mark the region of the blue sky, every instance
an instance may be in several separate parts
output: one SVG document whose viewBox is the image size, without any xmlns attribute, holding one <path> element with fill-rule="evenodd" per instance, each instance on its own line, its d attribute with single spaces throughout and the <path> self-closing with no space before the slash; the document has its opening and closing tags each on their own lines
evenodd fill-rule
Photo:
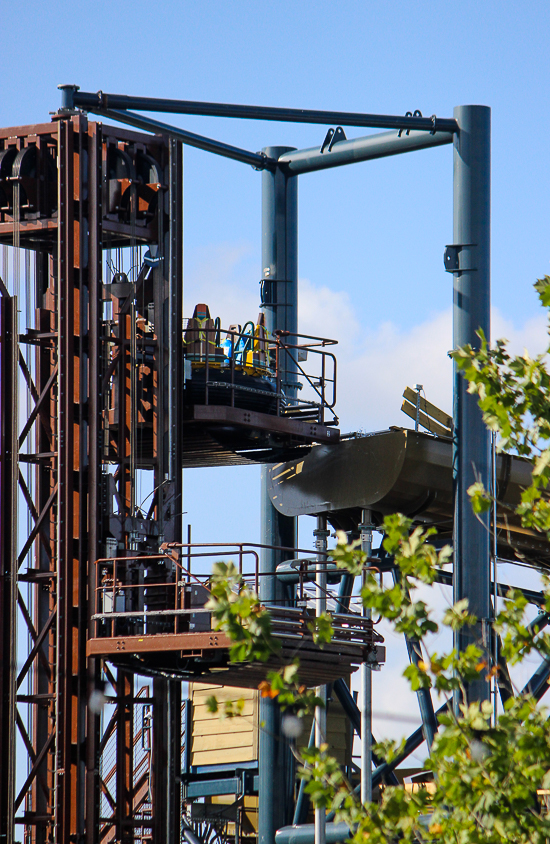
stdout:
<svg viewBox="0 0 550 844">
<path fill-rule="evenodd" d="M 493 301 L 520 321 L 534 311 L 530 282 L 549 268 L 547 251 L 548 143 L 548 57 L 549 11 L 546 3 L 486 2 L 357 2 L 353 0 L 256 3 L 247 0 L 187 2 L 55 2 L 50 4 L 29 0 L 22 6 L 3 4 L 1 125 L 13 125 L 44 119 L 59 106 L 58 82 L 75 82 L 83 89 L 208 100 L 400 114 L 417 108 L 427 115 L 451 116 L 454 104 L 483 103 L 493 108 Z M 300 184 L 300 273 L 317 284 L 349 292 L 363 324 L 371 326 L 388 317 L 403 327 L 449 305 L 449 276 L 442 275 L 441 252 L 451 236 L 451 150 L 444 148 L 302 177 Z M 225 243 L 251 247 L 245 265 L 259 266 L 259 175 L 246 166 L 190 149 L 186 154 L 186 240 L 188 269 L 194 265 L 196 251 Z M 179 125 L 256 150 L 272 142 L 307 147 L 321 142 L 325 127 L 182 117 Z M 348 136 L 362 135 L 362 130 L 349 129 Z"/>
<path fill-rule="evenodd" d="M 41 2 L 30 0 L 23 4 L 2 4 L 0 126 L 42 122 L 59 106 L 58 83 L 76 83 L 84 90 L 225 102 L 400 114 L 419 108 L 426 115 L 451 116 L 455 105 L 475 103 L 491 106 L 493 123 L 492 264 L 495 333 L 508 335 L 515 345 L 541 348 L 545 331 L 532 288 L 535 278 L 550 271 L 548 234 L 550 187 L 548 145 L 550 122 L 548 74 L 549 12 L 547 2 L 477 2 L 314 0 L 258 3 L 248 0 L 185 2 Z M 452 239 L 452 150 L 446 147 L 301 177 L 299 189 L 301 320 L 302 329 L 340 339 L 341 411 L 343 429 L 372 429 L 406 422 L 399 411 L 401 393 L 406 384 L 424 383 L 428 398 L 450 408 L 450 371 L 445 352 L 453 345 L 450 330 L 451 277 L 443 271 L 442 250 Z M 203 299 L 227 320 L 243 323 L 256 315 L 260 265 L 260 175 L 249 167 L 187 148 L 185 155 L 185 282 L 186 312 Z M 257 468 L 233 470 L 194 470 L 187 472 L 185 505 L 197 540 L 258 539 Z M 307 148 L 321 143 L 327 127 L 171 116 L 178 125 L 255 151 L 273 143 Z M 300 529 L 305 542 L 313 525 Z M 366 133 L 349 128 L 348 138 Z"/>
</svg>

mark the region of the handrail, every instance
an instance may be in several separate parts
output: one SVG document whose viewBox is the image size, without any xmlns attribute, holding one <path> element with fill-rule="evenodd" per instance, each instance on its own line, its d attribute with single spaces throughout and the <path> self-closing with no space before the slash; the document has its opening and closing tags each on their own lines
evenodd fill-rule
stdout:
<svg viewBox="0 0 550 844">
<path fill-rule="evenodd" d="M 325 410 L 333 411 L 336 401 L 337 362 L 334 354 L 325 350 L 325 346 L 336 345 L 336 340 L 310 335 L 278 330 L 270 336 L 261 325 L 262 334 L 256 335 L 257 327 L 249 320 L 242 329 L 221 329 L 218 318 L 211 327 L 192 325 L 192 318 L 188 318 L 184 334 L 191 336 L 184 342 L 194 350 L 184 347 L 184 355 L 195 369 L 204 368 L 205 375 L 204 390 L 204 405 L 212 404 L 210 388 L 225 388 L 231 391 L 230 405 L 235 407 L 235 395 L 253 392 L 275 400 L 275 415 L 284 417 L 286 410 L 293 408 L 297 411 L 317 410 L 318 422 L 323 423 Z M 236 382 L 235 375 L 237 371 L 254 376 L 260 375 L 274 382 L 274 390 L 257 388 Z M 309 374 L 298 360 L 300 351 L 321 356 L 320 375 Z M 313 390 L 314 400 L 302 399 L 297 395 L 288 395 L 287 386 L 294 386 L 291 393 L 301 390 L 304 384 Z M 228 383 L 211 377 L 211 370 L 230 373 Z M 332 363 L 332 377 L 328 376 L 326 362 L 329 357 Z M 327 385 L 333 385 L 330 400 L 326 396 Z M 221 334 L 225 335 L 225 340 L 221 343 Z"/>
<path fill-rule="evenodd" d="M 306 595 L 304 588 L 307 572 L 314 567 L 329 570 L 331 551 L 322 552 L 287 546 L 276 546 L 260 543 L 188 543 L 169 542 L 161 544 L 160 554 L 99 558 L 95 564 L 104 568 L 95 591 L 95 611 L 92 616 L 97 636 L 143 635 L 168 632 L 177 633 L 193 632 L 189 627 L 193 619 L 204 619 L 202 630 L 210 630 L 210 611 L 205 608 L 210 592 L 209 583 L 212 573 L 193 570 L 193 561 L 237 557 L 238 570 L 244 582 L 253 585 L 258 595 L 261 578 L 274 576 L 274 572 L 261 572 L 259 551 L 263 549 L 282 551 L 295 557 L 301 553 L 305 556 L 296 566 L 300 583 L 296 596 L 297 600 L 303 602 Z M 313 633 L 308 624 L 315 615 L 304 605 L 284 606 L 274 601 L 261 601 L 271 616 L 274 635 L 302 642 L 313 642 Z M 332 613 L 333 641 L 343 646 L 371 646 L 382 640 L 370 621 L 350 611 Z M 171 571 L 150 565 L 146 574 L 136 566 L 167 562 L 171 564 Z M 201 588 L 193 598 L 191 592 L 193 586 Z"/>
</svg>

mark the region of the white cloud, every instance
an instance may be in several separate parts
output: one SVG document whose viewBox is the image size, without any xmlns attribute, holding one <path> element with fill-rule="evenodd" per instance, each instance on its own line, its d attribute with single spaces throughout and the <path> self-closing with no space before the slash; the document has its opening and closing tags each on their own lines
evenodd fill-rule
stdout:
<svg viewBox="0 0 550 844">
<path fill-rule="evenodd" d="M 497 339 L 507 339 L 509 351 L 514 354 L 522 354 L 526 347 L 531 355 L 539 354 L 544 351 L 548 343 L 548 331 L 546 314 L 542 311 L 534 317 L 528 320 L 522 326 L 515 326 L 513 322 L 496 309 L 492 309 L 492 338 Z"/>
<path fill-rule="evenodd" d="M 452 413 L 452 364 L 447 353 L 452 347 L 452 312 L 450 308 L 432 315 L 423 322 L 403 329 L 388 320 L 371 327 L 360 325 L 351 305 L 347 292 L 315 287 L 308 279 L 300 280 L 300 331 L 332 337 L 340 342 L 336 350 L 338 362 L 338 395 L 337 410 L 343 427 L 347 430 L 358 428 L 377 430 L 393 424 L 407 424 L 406 418 L 400 411 L 402 393 L 405 387 L 421 383 L 428 399 L 448 413 Z M 511 353 L 522 353 L 526 346 L 533 355 L 543 350 L 548 339 L 545 315 L 541 313 L 518 327 L 494 308 L 492 312 L 492 337 L 507 338 Z"/>
<path fill-rule="evenodd" d="M 308 278 L 300 278 L 299 283 L 299 298 L 298 317 L 299 331 L 305 334 L 337 339 L 339 343 L 339 350 L 351 351 L 359 338 L 360 326 L 354 312 L 349 294 L 344 291 L 335 291 L 325 286 L 321 287 L 316 286 Z"/>
<path fill-rule="evenodd" d="M 259 272 L 251 245 L 246 243 L 238 244 L 221 243 L 199 250 L 194 250 L 192 258 L 185 270 L 184 291 L 184 316 L 190 317 L 196 303 L 207 303 L 213 318 L 220 316 L 223 327 L 235 323 L 242 324 L 251 319 L 256 319 L 259 308 Z"/>
<path fill-rule="evenodd" d="M 347 292 L 315 287 L 308 279 L 300 279 L 299 327 L 301 331 L 335 338 L 339 343 L 336 352 L 338 363 L 338 392 L 337 411 L 345 430 L 360 428 L 374 430 L 406 422 L 400 411 L 402 390 L 407 386 L 422 383 L 427 396 L 432 402 L 450 410 L 452 389 L 451 380 L 452 367 L 447 352 L 452 346 L 451 310 L 434 315 L 424 323 L 403 330 L 388 320 L 374 327 L 360 325 Z"/>
<path fill-rule="evenodd" d="M 347 291 L 316 285 L 306 277 L 299 280 L 299 330 L 303 333 L 337 339 L 339 344 L 335 349 L 338 365 L 338 398 L 336 407 L 343 430 L 376 430 L 397 424 L 409 424 L 400 410 L 404 387 L 421 383 L 428 399 L 449 413 L 452 409 L 452 365 L 447 353 L 452 347 L 452 309 L 430 314 L 423 322 L 403 328 L 388 320 L 366 325 L 359 320 Z M 259 266 L 256 253 L 250 243 L 221 243 L 192 253 L 185 279 L 185 315 L 190 316 L 196 302 L 207 302 L 213 316 L 220 316 L 224 326 L 256 319 L 259 309 Z M 545 317 L 542 312 L 519 326 L 494 308 L 492 314 L 492 337 L 507 337 L 512 353 L 522 353 L 526 346 L 532 354 L 541 351 L 548 340 Z"/>
</svg>

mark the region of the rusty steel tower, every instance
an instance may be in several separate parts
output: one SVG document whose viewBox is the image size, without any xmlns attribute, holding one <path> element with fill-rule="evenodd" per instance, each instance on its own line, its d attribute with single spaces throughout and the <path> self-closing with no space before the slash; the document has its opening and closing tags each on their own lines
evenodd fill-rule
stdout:
<svg viewBox="0 0 550 844">
<path fill-rule="evenodd" d="M 137 512 L 135 473 L 146 463 L 153 475 L 155 492 L 149 502 L 149 524 L 168 541 L 181 541 L 181 431 L 176 384 L 181 381 L 182 265 L 182 144 L 100 126 L 80 114 L 64 113 L 50 123 L 0 131 L 0 242 L 12 248 L 1 270 L 1 417 L 2 655 L 4 668 L 13 666 L 1 700 L 1 751 L 9 774 L 2 792 L 2 841 L 13 841 L 13 824 L 32 842 L 102 840 L 131 841 L 143 821 L 159 841 L 170 839 L 170 824 L 176 819 L 173 730 L 179 731 L 180 685 L 161 677 L 154 680 L 150 705 L 154 712 L 150 759 L 140 759 L 136 710 L 147 704 L 137 693 L 131 672 L 107 668 L 114 693 L 111 718 L 101 728 L 98 710 L 88 706 L 91 693 L 102 690 L 99 663 L 86 654 L 98 569 L 95 561 L 110 554 L 134 555 L 159 538 L 147 535 Z M 136 302 L 145 301 L 154 314 L 155 333 L 136 323 Z M 19 641 L 29 641 L 24 665 L 16 666 L 15 614 L 19 613 Z M 152 372 L 146 388 L 134 389 L 143 370 Z M 25 779 L 17 790 L 14 747 L 18 746 L 18 780 Z M 138 261 L 145 250 L 155 255 L 148 264 Z M 126 252 L 135 267 L 124 266 Z"/>
</svg>

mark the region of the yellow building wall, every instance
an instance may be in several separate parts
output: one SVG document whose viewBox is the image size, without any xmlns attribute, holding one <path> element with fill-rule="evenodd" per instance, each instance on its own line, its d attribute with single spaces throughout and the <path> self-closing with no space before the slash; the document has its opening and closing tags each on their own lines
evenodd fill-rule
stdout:
<svg viewBox="0 0 550 844">
<path fill-rule="evenodd" d="M 190 684 L 190 694 L 193 715 L 190 765 L 204 765 L 237 764 L 256 760 L 258 756 L 258 709 L 259 691 L 250 689 L 239 689 L 214 685 Z M 245 702 L 242 715 L 231 718 L 222 718 L 219 713 L 212 714 L 207 710 L 206 699 L 213 695 L 217 697 L 222 711 L 224 701 L 235 701 L 242 698 Z"/>
<path fill-rule="evenodd" d="M 192 683 L 189 687 L 193 710 L 191 750 L 191 765 L 205 765 L 236 764 L 257 760 L 258 756 L 259 712 L 259 692 L 255 690 Z M 350 725 L 337 698 L 333 695 L 328 708 L 327 727 L 327 740 L 331 750 L 342 766 L 351 764 L 352 738 Z M 225 701 L 245 700 L 242 715 L 231 718 L 222 718 L 219 713 L 212 714 L 207 710 L 206 699 L 214 694 L 219 702 L 221 712 Z M 296 743 L 298 747 L 308 744 L 312 720 L 312 716 L 303 718 L 303 731 Z"/>
</svg>

